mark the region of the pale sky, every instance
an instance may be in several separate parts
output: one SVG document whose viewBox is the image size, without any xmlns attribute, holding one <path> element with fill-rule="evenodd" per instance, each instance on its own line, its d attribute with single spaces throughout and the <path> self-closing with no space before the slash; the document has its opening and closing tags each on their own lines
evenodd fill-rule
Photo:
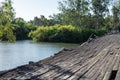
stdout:
<svg viewBox="0 0 120 80">
<path fill-rule="evenodd" d="M 38 16 L 43 15 L 48 18 L 48 16 L 53 14 L 54 13 L 59 13 L 58 6 L 58 1 L 62 1 L 60 0 L 12 0 L 13 2 L 13 6 L 15 10 L 16 13 L 16 17 L 21 17 L 25 19 L 27 21 L 34 19 L 35 15 L 36 16 L 40 17 Z"/>
</svg>

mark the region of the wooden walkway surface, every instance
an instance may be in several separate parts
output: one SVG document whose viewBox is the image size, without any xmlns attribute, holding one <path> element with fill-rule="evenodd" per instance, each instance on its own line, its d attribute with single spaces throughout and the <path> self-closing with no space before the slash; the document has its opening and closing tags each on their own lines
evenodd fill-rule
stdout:
<svg viewBox="0 0 120 80">
<path fill-rule="evenodd" d="M 12 70 L 8 71 L 3 74 L 0 74 L 0 80 L 12 80 L 10 79 L 17 80 L 120 80 L 120 44 L 119 46 L 120 36 L 118 35 L 113 35 L 113 36 L 104 37 L 93 41 L 89 43 L 85 43 L 77 48 L 75 49 L 65 49 L 58 54 L 56 54 L 56 55 L 41 61 L 34 63 L 31 62 L 30 64 L 23 66 L 18 67 Z M 116 39 L 118 39 L 118 42 L 116 42 Z M 102 47 L 101 45 L 102 43 Z M 112 37 L 112 40 L 111 38 Z"/>
</svg>

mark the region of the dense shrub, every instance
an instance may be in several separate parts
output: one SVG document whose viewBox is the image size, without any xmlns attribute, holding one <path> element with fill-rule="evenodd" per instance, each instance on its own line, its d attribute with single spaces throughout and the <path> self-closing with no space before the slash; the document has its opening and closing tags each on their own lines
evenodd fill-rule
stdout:
<svg viewBox="0 0 120 80">
<path fill-rule="evenodd" d="M 16 40 L 24 40 L 29 39 L 28 36 L 28 35 L 31 30 L 35 30 L 36 29 L 36 25 L 35 27 L 32 23 L 24 21 L 25 20 L 21 18 L 17 18 L 12 22 L 13 26 L 14 30 L 13 28 L 13 33 L 15 34 Z"/>
<path fill-rule="evenodd" d="M 13 32 L 12 28 L 8 27 L 0 27 L 0 41 L 2 41 L 15 42 L 16 40 L 16 38 Z"/>
<path fill-rule="evenodd" d="M 38 27 L 37 30 L 33 31 L 32 30 L 29 34 L 29 37 L 32 37 L 34 41 L 38 41 L 36 42 L 43 41 L 48 41 L 50 39 L 48 38 L 55 34 L 57 30 L 56 31 L 56 27 Z"/>
<path fill-rule="evenodd" d="M 98 29 L 100 30 L 94 30 L 94 34 L 98 36 L 101 36 L 105 34 L 106 32 L 107 34 L 107 30 L 103 29 Z"/>
<path fill-rule="evenodd" d="M 69 25 L 70 26 L 65 26 L 55 25 L 57 26 L 43 27 L 38 27 L 37 30 L 33 31 L 32 30 L 29 34 L 29 38 L 30 36 L 34 41 L 38 42 L 42 41 L 57 42 L 66 42 L 79 43 L 83 42 L 87 40 L 91 34 L 96 34 L 94 35 L 101 36 L 103 35 L 107 32 L 104 30 L 98 30 L 83 28 L 71 26 Z"/>
</svg>

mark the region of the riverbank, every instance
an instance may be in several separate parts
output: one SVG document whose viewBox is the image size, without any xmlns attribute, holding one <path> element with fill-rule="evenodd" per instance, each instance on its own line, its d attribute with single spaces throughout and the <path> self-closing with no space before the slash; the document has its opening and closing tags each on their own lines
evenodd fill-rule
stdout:
<svg viewBox="0 0 120 80">
<path fill-rule="evenodd" d="M 74 49 L 64 49 L 58 53 L 53 56 L 50 57 L 40 61 L 36 62 L 29 62 L 29 64 L 17 67 L 17 68 L 10 70 L 0 74 L 0 78 L 1 80 L 6 79 L 22 79 L 39 80 L 64 80 L 62 79 L 73 80 L 71 79 L 75 80 L 80 77 L 79 75 L 81 70 L 84 65 L 85 64 L 98 55 L 99 54 L 104 52 L 101 52 L 105 49 L 107 49 L 107 47 L 115 43 L 120 44 L 120 35 L 118 34 L 115 34 L 111 35 L 107 35 L 93 40 L 88 42 L 83 43 L 83 44 L 78 47 Z M 76 79 L 73 78 L 76 76 L 77 76 Z"/>
</svg>

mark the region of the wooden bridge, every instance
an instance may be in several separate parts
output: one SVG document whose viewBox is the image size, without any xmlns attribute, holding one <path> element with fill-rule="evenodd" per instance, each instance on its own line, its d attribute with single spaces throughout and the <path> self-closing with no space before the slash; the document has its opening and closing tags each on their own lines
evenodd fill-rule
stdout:
<svg viewBox="0 0 120 80">
<path fill-rule="evenodd" d="M 31 62 L 27 65 L 21 66 L 11 70 L 7 71 L 4 72 L 0 74 L 0 80 L 11 80 L 9 79 L 18 80 L 120 80 L 120 41 L 120 35 L 107 35 L 109 36 L 102 37 L 94 40 L 88 43 L 89 42 L 86 42 L 80 46 L 74 49 L 65 49 L 56 54 L 55 55 L 41 61 L 34 63 L 35 62 Z"/>
</svg>

